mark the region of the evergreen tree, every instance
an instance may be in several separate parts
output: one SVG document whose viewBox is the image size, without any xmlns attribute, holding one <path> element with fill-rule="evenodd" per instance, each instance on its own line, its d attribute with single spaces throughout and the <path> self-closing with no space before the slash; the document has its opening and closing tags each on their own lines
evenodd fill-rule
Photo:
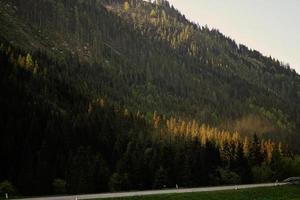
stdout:
<svg viewBox="0 0 300 200">
<path fill-rule="evenodd" d="M 129 1 L 125 1 L 124 4 L 124 11 L 127 12 L 128 12 L 128 11 L 130 7 L 129 3 L 127 2 Z"/>
<path fill-rule="evenodd" d="M 163 167 L 159 167 L 159 168 L 156 172 L 155 176 L 154 185 L 153 187 L 156 189 L 162 189 L 167 187 L 167 176 L 166 172 Z"/>
<path fill-rule="evenodd" d="M 250 160 L 253 166 L 254 165 L 260 165 L 264 160 L 261 149 L 261 142 L 257 135 L 255 133 L 253 136 L 252 143 L 250 149 Z"/>
</svg>

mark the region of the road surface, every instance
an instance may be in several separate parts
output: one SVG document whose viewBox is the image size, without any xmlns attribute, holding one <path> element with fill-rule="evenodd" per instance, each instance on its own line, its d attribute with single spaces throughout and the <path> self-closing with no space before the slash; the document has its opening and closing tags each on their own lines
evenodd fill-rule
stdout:
<svg viewBox="0 0 300 200">
<path fill-rule="evenodd" d="M 251 188 L 266 187 L 270 187 L 286 185 L 286 183 L 267 183 L 265 184 L 252 184 L 248 185 L 228 186 L 206 187 L 197 188 L 179 189 L 170 189 L 162 190 L 144 191 L 128 192 L 114 193 L 107 193 L 97 194 L 79 195 L 65 196 L 47 197 L 29 198 L 17 199 L 20 200 L 75 200 L 92 199 L 111 198 L 124 197 L 143 196 L 150 195 L 167 194 L 182 193 L 203 192 L 220 191 L 229 190 L 244 189 Z"/>
</svg>

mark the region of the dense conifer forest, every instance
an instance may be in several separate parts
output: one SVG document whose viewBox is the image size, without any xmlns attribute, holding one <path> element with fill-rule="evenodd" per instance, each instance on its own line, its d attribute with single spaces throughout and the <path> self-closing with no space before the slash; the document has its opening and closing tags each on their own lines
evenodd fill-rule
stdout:
<svg viewBox="0 0 300 200">
<path fill-rule="evenodd" d="M 8 192 L 20 195 L 34 195 L 84 193 L 171 188 L 177 184 L 181 187 L 189 187 L 276 181 L 292 176 L 300 175 L 299 141 L 300 119 L 300 76 L 286 64 L 236 43 L 218 31 L 190 22 L 166 1 L 117 0 L 0 0 L 0 161 L 0 193 Z"/>
</svg>

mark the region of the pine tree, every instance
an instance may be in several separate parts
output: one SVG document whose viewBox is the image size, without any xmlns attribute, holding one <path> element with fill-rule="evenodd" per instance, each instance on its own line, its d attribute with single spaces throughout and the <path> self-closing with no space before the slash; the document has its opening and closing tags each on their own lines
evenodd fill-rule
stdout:
<svg viewBox="0 0 300 200">
<path fill-rule="evenodd" d="M 30 54 L 28 53 L 26 57 L 26 65 L 25 65 L 27 70 L 32 70 L 34 65 L 34 63 Z"/>
<path fill-rule="evenodd" d="M 261 142 L 256 134 L 254 134 L 252 141 L 252 143 L 250 149 L 250 153 L 249 151 L 250 158 L 252 165 L 259 165 L 263 162 L 264 158 L 262 153 L 261 150 Z"/>
<path fill-rule="evenodd" d="M 125 0 L 124 5 L 124 11 L 126 12 L 130 9 L 130 5 L 127 0 L 126 2 Z"/>
<path fill-rule="evenodd" d="M 156 18 L 157 16 L 157 14 L 155 10 L 151 10 L 150 15 L 151 18 Z"/>
<path fill-rule="evenodd" d="M 166 172 L 162 166 L 157 170 L 157 171 L 155 175 L 154 186 L 155 189 L 161 189 L 166 187 L 167 181 L 167 177 Z"/>
</svg>

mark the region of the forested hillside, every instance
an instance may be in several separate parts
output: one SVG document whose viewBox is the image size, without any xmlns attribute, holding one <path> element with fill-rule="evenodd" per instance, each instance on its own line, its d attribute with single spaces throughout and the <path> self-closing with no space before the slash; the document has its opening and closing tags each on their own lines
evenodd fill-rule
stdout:
<svg viewBox="0 0 300 200">
<path fill-rule="evenodd" d="M 166 1 L 148 2 L 140 0 L 125 1 L 117 0 L 0 0 L 0 56 L 1 71 L 0 160 L 5 161 L 5 165 L 0 165 L 0 182 L 6 180 L 15 187 L 15 192 L 21 195 L 96 192 L 173 187 L 177 184 L 187 187 L 205 185 L 232 184 L 272 181 L 299 174 L 299 160 L 295 154 L 298 150 L 300 123 L 300 76 L 289 67 L 272 58 L 265 57 L 258 52 L 236 43 L 219 32 L 190 22 Z"/>
</svg>

